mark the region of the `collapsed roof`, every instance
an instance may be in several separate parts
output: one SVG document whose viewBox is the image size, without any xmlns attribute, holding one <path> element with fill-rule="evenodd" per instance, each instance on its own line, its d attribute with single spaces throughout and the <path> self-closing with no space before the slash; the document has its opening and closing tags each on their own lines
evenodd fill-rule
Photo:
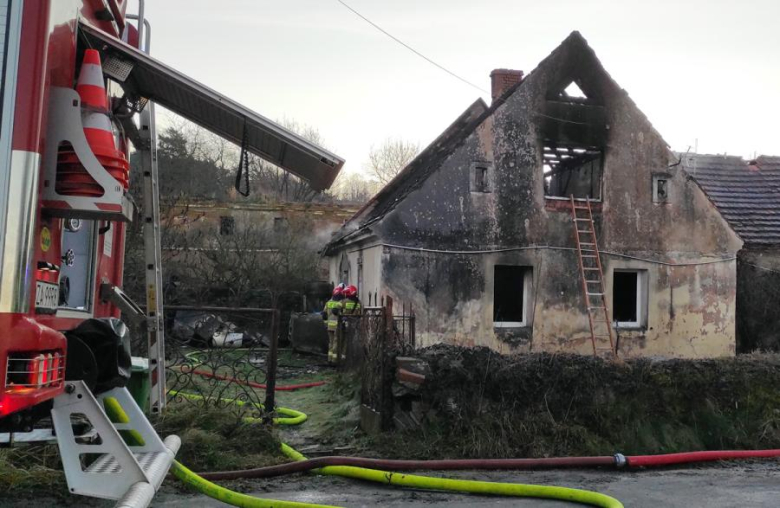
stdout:
<svg viewBox="0 0 780 508">
<path fill-rule="evenodd" d="M 531 72 L 522 80 L 508 87 L 503 94 L 493 100 L 489 107 L 481 98 L 477 100 L 380 191 L 339 230 L 323 251 L 327 256 L 341 245 L 349 243 L 361 237 L 363 233 L 370 233 L 371 225 L 379 221 L 390 212 L 410 193 L 421 186 L 423 182 L 443 164 L 456 148 L 466 141 L 471 134 L 537 72 L 541 68 L 559 59 L 575 62 L 578 67 L 593 71 L 605 77 L 610 86 L 616 90 L 620 89 L 603 67 L 594 52 L 580 32 L 574 31 Z M 597 87 L 589 81 L 583 81 L 582 85 L 589 96 L 598 97 Z M 572 80 L 568 80 L 564 83 L 560 83 L 562 91 Z"/>
<path fill-rule="evenodd" d="M 747 162 L 740 158 L 712 155 L 685 155 L 683 167 L 699 185 L 731 227 L 748 246 L 780 246 L 780 156 L 762 156 L 755 161 Z M 509 88 L 488 107 L 481 99 L 475 102 L 344 225 L 322 252 L 329 255 L 342 245 L 350 243 L 371 234 L 371 228 L 425 181 L 470 134 L 528 80 L 542 66 L 558 57 L 565 58 L 567 53 L 576 55 L 578 64 L 595 65 L 616 90 L 621 90 L 600 63 L 585 39 L 577 32 L 573 32 L 523 80 Z M 637 107 L 637 111 L 648 123 L 650 122 Z"/>
</svg>

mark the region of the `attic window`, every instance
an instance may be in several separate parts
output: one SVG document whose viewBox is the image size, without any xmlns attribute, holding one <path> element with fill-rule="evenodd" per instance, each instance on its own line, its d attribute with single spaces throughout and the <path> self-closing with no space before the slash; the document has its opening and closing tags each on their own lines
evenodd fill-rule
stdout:
<svg viewBox="0 0 780 508">
<path fill-rule="evenodd" d="M 470 182 L 470 191 L 474 193 L 490 193 L 492 190 L 493 168 L 492 164 L 483 162 L 472 163 L 471 169 Z"/>
<path fill-rule="evenodd" d="M 587 99 L 587 96 L 576 83 L 577 82 L 572 81 L 564 90 L 564 96 L 568 98 Z"/>
<path fill-rule="evenodd" d="M 567 84 L 556 86 L 549 91 L 548 100 L 553 100 L 565 104 L 578 104 L 582 105 L 589 104 L 594 104 L 594 100 L 589 96 L 575 80 L 570 80 Z"/>
<path fill-rule="evenodd" d="M 543 164 L 545 196 L 549 198 L 569 198 L 572 194 L 576 198 L 582 199 L 601 200 L 601 189 L 603 154 L 602 150 L 596 147 L 587 147 L 568 144 L 560 144 L 549 141 L 543 145 Z"/>
<path fill-rule="evenodd" d="M 653 203 L 660 204 L 667 203 L 669 200 L 669 190 L 670 176 L 666 174 L 654 174 L 652 181 L 652 187 Z"/>
</svg>

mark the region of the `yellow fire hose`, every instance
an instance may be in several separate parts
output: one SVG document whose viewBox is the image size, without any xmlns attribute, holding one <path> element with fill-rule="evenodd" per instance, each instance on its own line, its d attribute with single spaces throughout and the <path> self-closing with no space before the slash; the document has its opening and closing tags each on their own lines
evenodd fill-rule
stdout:
<svg viewBox="0 0 780 508">
<path fill-rule="evenodd" d="M 195 473 L 191 471 L 175 460 L 170 470 L 177 478 L 192 488 L 207 496 L 233 506 L 248 508 L 340 508 L 335 506 L 259 498 L 229 490 L 202 478 Z"/>
<path fill-rule="evenodd" d="M 596 492 L 564 487 L 449 479 L 396 473 L 349 466 L 327 466 L 313 471 L 320 474 L 339 476 L 410 488 L 499 496 L 552 499 L 605 508 L 623 508 L 623 504 L 615 498 Z M 179 479 L 194 489 L 210 497 L 234 506 L 248 508 L 335 508 L 331 506 L 258 498 L 232 491 L 202 478 L 182 465 L 178 461 L 174 461 L 171 471 Z M 282 416 L 273 419 L 274 423 L 281 425 L 296 425 L 304 422 L 307 418 L 306 414 L 289 408 L 277 407 L 276 412 Z M 280 449 L 285 455 L 294 460 L 306 460 L 306 457 L 283 442 Z M 202 399 L 202 396 L 171 391 L 171 394 L 194 400 Z M 221 399 L 225 402 L 243 406 L 246 402 L 234 399 Z M 244 420 L 251 423 L 261 420 L 247 416 Z M 122 409 L 116 406 L 112 410 L 113 414 Z M 261 404 L 253 403 L 260 409 L 264 409 Z"/>
<path fill-rule="evenodd" d="M 561 500 L 605 508 L 623 508 L 622 503 L 611 497 L 595 492 L 572 488 L 511 483 L 504 483 L 469 480 L 460 480 L 396 473 L 349 466 L 327 466 L 313 471 L 321 474 L 353 478 L 362 480 L 411 488 L 498 496 L 519 497 L 526 497 Z M 282 443 L 281 447 L 284 454 L 295 460 L 307 460 L 304 456 L 287 445 Z"/>
</svg>

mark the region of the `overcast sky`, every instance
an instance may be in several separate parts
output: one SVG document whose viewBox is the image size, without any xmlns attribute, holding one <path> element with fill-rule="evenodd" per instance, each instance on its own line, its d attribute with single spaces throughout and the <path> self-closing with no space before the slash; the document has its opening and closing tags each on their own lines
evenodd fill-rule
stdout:
<svg viewBox="0 0 780 508">
<path fill-rule="evenodd" d="M 529 72 L 573 30 L 580 30 L 613 78 L 626 90 L 674 150 L 684 151 L 697 142 L 699 153 L 726 153 L 752 157 L 754 153 L 780 154 L 780 0 L 591 0 L 344 0 L 355 9 L 420 52 L 488 91 L 490 70 L 498 67 L 514 68 Z M 428 144 L 470 104 L 480 96 L 490 103 L 490 95 L 460 82 L 388 38 L 333 0 L 147 0 L 146 13 L 152 25 L 152 55 L 164 62 L 271 119 L 288 118 L 318 128 L 329 149 L 347 159 L 347 171 L 362 171 L 370 148 L 391 136 Z"/>
</svg>

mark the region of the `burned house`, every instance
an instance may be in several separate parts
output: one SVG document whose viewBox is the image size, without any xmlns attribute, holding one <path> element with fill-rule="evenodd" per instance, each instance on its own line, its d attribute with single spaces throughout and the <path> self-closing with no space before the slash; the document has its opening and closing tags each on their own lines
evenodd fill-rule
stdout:
<svg viewBox="0 0 780 508">
<path fill-rule="evenodd" d="M 590 203 L 603 267 L 605 298 L 619 356 L 710 357 L 734 355 L 737 305 L 737 256 L 745 241 L 689 172 L 688 162 L 673 152 L 624 90 L 611 78 L 581 34 L 574 32 L 528 75 L 508 69 L 492 72 L 492 105 L 477 100 L 335 235 L 324 251 L 329 260 L 331 281 L 356 283 L 363 301 L 383 294 L 413 306 L 417 319 L 417 343 L 423 346 L 441 342 L 468 346 L 483 345 L 502 352 L 561 351 L 592 354 L 592 337 L 576 245 L 571 196 L 578 204 Z"/>
</svg>

